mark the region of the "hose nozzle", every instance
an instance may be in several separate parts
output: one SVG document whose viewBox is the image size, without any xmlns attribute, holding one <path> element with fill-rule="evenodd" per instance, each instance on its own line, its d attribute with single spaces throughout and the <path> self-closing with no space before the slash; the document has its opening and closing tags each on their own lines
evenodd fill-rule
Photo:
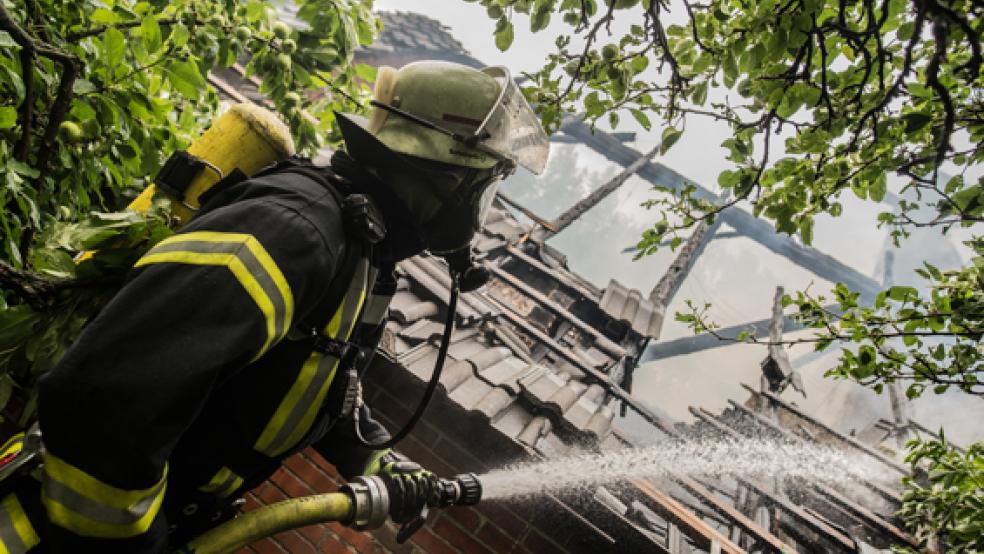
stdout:
<svg viewBox="0 0 984 554">
<path fill-rule="evenodd" d="M 475 505 L 481 500 L 482 492 L 481 484 L 477 477 L 474 473 L 458 474 L 451 479 L 440 479 L 442 491 L 441 503 L 436 506 L 442 507 L 452 505 L 466 506 L 469 505 Z"/>
</svg>

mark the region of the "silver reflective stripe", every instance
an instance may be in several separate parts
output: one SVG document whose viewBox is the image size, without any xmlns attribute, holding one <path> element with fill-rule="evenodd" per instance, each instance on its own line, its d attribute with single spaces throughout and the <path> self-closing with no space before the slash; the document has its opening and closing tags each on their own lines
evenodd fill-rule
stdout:
<svg viewBox="0 0 984 554">
<path fill-rule="evenodd" d="M 15 496 L 11 493 L 0 505 L 0 540 L 7 553 L 12 554 L 24 554 L 37 543 L 27 545 L 21 537 L 16 526 L 19 519 L 30 528 L 30 524 L 26 518 L 17 501 Z M 29 532 L 34 533 L 32 528 Z"/>
<path fill-rule="evenodd" d="M 155 246 L 149 253 L 158 254 L 170 252 L 217 253 L 233 255 L 240 260 L 259 285 L 270 300 L 274 307 L 274 323 L 277 337 L 282 337 L 286 330 L 285 326 L 290 323 L 287 319 L 287 305 L 288 300 L 283 297 L 273 278 L 256 258 L 251 251 L 240 242 L 205 242 L 193 240 L 171 242 Z"/>
<path fill-rule="evenodd" d="M 333 379 L 339 359 L 313 351 L 300 370 L 296 379 L 254 445 L 254 450 L 271 457 L 277 457 L 297 444 L 307 433 L 314 421 L 317 412 Z M 361 258 L 358 263 L 350 285 L 340 305 L 323 331 L 326 335 L 337 340 L 345 341 L 349 338 L 364 303 L 370 266 L 367 258 Z"/>
<path fill-rule="evenodd" d="M 222 467 L 210 481 L 208 484 L 198 489 L 204 492 L 213 493 L 224 498 L 232 495 L 243 483 L 243 478 L 234 473 L 226 467 Z"/>
<path fill-rule="evenodd" d="M 366 301 L 360 321 L 360 323 L 374 327 L 381 323 L 387 316 L 389 306 L 393 297 L 392 295 L 377 295 L 373 294 Z"/>
<path fill-rule="evenodd" d="M 328 355 L 322 355 L 318 361 L 316 370 L 309 384 L 304 390 L 300 399 L 292 407 L 285 423 L 279 429 L 267 451 L 272 456 L 276 456 L 294 446 L 288 442 L 291 435 L 297 435 L 296 431 L 301 421 L 314 404 L 318 401 L 319 394 L 333 376 L 338 359 Z"/>
<path fill-rule="evenodd" d="M 111 525 L 131 526 L 145 516 L 154 506 L 158 495 L 165 486 L 163 482 L 149 492 L 148 496 L 133 504 L 126 509 L 121 509 L 101 503 L 85 497 L 74 490 L 54 479 L 46 479 L 44 483 L 45 493 L 50 500 L 57 502 L 65 507 L 94 521 Z"/>
</svg>

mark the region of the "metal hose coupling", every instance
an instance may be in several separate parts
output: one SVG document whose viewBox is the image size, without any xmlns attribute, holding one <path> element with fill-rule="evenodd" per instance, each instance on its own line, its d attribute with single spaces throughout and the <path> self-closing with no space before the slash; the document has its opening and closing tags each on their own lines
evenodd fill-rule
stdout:
<svg viewBox="0 0 984 554">
<path fill-rule="evenodd" d="M 352 519 L 347 525 L 359 530 L 372 530 L 380 527 L 385 523 L 390 511 L 390 500 L 386 485 L 382 478 L 374 476 L 358 476 L 340 487 L 340 491 L 349 495 L 353 502 Z"/>
</svg>

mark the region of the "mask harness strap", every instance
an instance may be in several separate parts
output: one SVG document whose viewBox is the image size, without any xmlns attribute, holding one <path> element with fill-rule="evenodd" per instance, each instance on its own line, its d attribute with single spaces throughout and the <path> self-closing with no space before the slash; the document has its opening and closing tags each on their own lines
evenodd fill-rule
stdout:
<svg viewBox="0 0 984 554">
<path fill-rule="evenodd" d="M 356 406 L 353 411 L 354 433 L 356 440 L 361 446 L 375 450 L 389 449 L 398 443 L 410 433 L 424 413 L 438 386 L 448 351 L 452 332 L 454 328 L 456 308 L 459 294 L 459 275 L 457 271 L 450 271 L 452 282 L 444 331 L 432 375 L 424 394 L 414 413 L 404 427 L 391 438 L 378 443 L 371 443 L 362 436 L 360 425 L 360 406 Z"/>
</svg>

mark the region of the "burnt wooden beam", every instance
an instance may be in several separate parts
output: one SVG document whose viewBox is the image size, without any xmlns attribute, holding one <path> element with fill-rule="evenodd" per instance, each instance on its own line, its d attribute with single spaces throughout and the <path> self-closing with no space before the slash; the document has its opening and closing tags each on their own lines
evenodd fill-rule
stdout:
<svg viewBox="0 0 984 554">
<path fill-rule="evenodd" d="M 802 437 L 783 427 L 767 419 L 761 414 L 750 409 L 731 399 L 727 401 L 732 407 L 750 418 L 759 425 L 773 432 L 774 436 L 787 440 L 803 441 Z M 894 491 L 873 482 L 861 479 L 855 479 L 856 482 L 869 489 L 896 506 L 901 506 L 901 497 Z"/>
<path fill-rule="evenodd" d="M 808 512 L 804 508 L 797 505 L 781 494 L 772 492 L 768 486 L 754 479 L 736 475 L 736 480 L 788 514 L 825 538 L 832 544 L 839 547 L 847 552 L 856 552 L 856 544 L 853 539 L 823 520 Z M 719 421 L 712 415 L 704 411 L 691 407 L 690 411 L 698 419 L 712 427 L 723 436 L 735 439 L 742 437 L 739 433 Z"/>
<path fill-rule="evenodd" d="M 539 225 L 553 231 L 555 230 L 552 223 L 548 220 L 540 216 L 517 201 L 511 198 L 500 190 L 496 193 L 499 200 L 515 209 Z"/>
<path fill-rule="evenodd" d="M 879 290 L 877 282 L 834 258 L 813 248 L 801 245 L 788 235 L 778 233 L 771 224 L 741 209 L 732 208 L 719 213 L 716 219 L 731 226 L 738 232 L 798 265 L 831 282 L 843 282 L 850 288 L 861 293 L 863 299 L 872 299 Z M 636 150 L 619 142 L 603 131 L 593 129 L 576 116 L 566 116 L 560 130 L 579 139 L 586 145 L 622 166 L 629 166 L 643 155 Z M 697 185 L 696 197 L 715 202 L 719 196 L 690 180 L 663 164 L 647 161 L 636 172 L 639 176 L 653 183 L 678 191 L 688 184 Z"/>
<path fill-rule="evenodd" d="M 742 554 L 746 552 L 721 533 L 717 531 L 675 499 L 661 491 L 646 480 L 636 479 L 631 482 L 650 500 L 655 502 L 657 511 L 671 523 L 680 527 L 682 532 L 697 543 L 698 547 L 711 552 L 717 551 L 730 554 Z"/>
<path fill-rule="evenodd" d="M 510 273 L 493 264 L 485 263 L 484 266 L 497 277 L 558 316 L 568 321 L 580 331 L 591 336 L 597 346 L 615 359 L 619 359 L 627 354 L 627 351 L 597 330 L 542 293 Z"/>
<path fill-rule="evenodd" d="M 640 361 L 644 362 L 694 353 L 735 344 L 733 341 L 726 339 L 734 339 L 743 331 L 756 338 L 767 338 L 771 319 L 770 318 L 722 328 L 714 330 L 717 336 L 707 333 L 675 339 L 670 341 L 649 344 Z M 786 332 L 801 330 L 805 327 L 786 315 L 783 320 L 783 327 Z"/>
<path fill-rule="evenodd" d="M 579 144 L 582 142 L 575 137 L 561 133 L 556 133 L 550 136 L 550 142 L 556 143 Z M 614 132 L 609 133 L 614 139 L 622 143 L 629 142 L 633 142 L 637 140 L 637 134 L 634 132 Z"/>
<path fill-rule="evenodd" d="M 555 340 L 532 325 L 524 318 L 508 310 L 504 310 L 498 315 L 506 318 L 514 325 L 567 361 L 582 371 L 610 393 L 632 409 L 644 419 L 668 435 L 675 436 L 676 432 L 673 428 L 672 423 L 666 421 L 648 408 L 632 395 L 615 383 L 603 372 L 593 367 L 586 361 L 575 355 L 567 348 L 559 344 Z"/>
<path fill-rule="evenodd" d="M 689 492 L 705 502 L 712 509 L 738 527 L 745 533 L 750 536 L 760 545 L 768 548 L 775 552 L 783 552 L 795 550 L 792 545 L 787 545 L 778 538 L 743 514 L 734 507 L 728 504 L 701 484 L 689 477 L 675 475 L 671 478 Z"/>
<path fill-rule="evenodd" d="M 551 229 L 542 226 L 535 229 L 530 235 L 534 240 L 543 241 L 567 228 L 585 213 L 597 205 L 620 187 L 655 155 L 659 150 L 659 144 L 646 154 L 641 154 L 617 175 L 568 209 L 551 222 Z"/>
<path fill-rule="evenodd" d="M 678 254 L 649 295 L 650 301 L 658 307 L 661 316 L 659 326 L 661 330 L 666 309 L 679 289 L 706 243 L 712 236 L 712 226 L 703 222 L 695 226 L 691 235 L 680 249 Z M 659 339 L 657 334 L 653 339 Z"/>
<path fill-rule="evenodd" d="M 869 455 L 904 476 L 910 475 L 909 469 L 889 458 L 883 454 L 871 448 L 852 437 L 847 436 L 835 430 L 826 424 L 807 414 L 798 407 L 788 403 L 772 393 L 761 391 L 757 391 L 742 382 L 741 386 L 754 395 L 765 398 L 787 413 L 809 424 L 813 427 L 822 431 L 824 435 L 835 443 L 840 444 L 849 448 Z"/>
</svg>

